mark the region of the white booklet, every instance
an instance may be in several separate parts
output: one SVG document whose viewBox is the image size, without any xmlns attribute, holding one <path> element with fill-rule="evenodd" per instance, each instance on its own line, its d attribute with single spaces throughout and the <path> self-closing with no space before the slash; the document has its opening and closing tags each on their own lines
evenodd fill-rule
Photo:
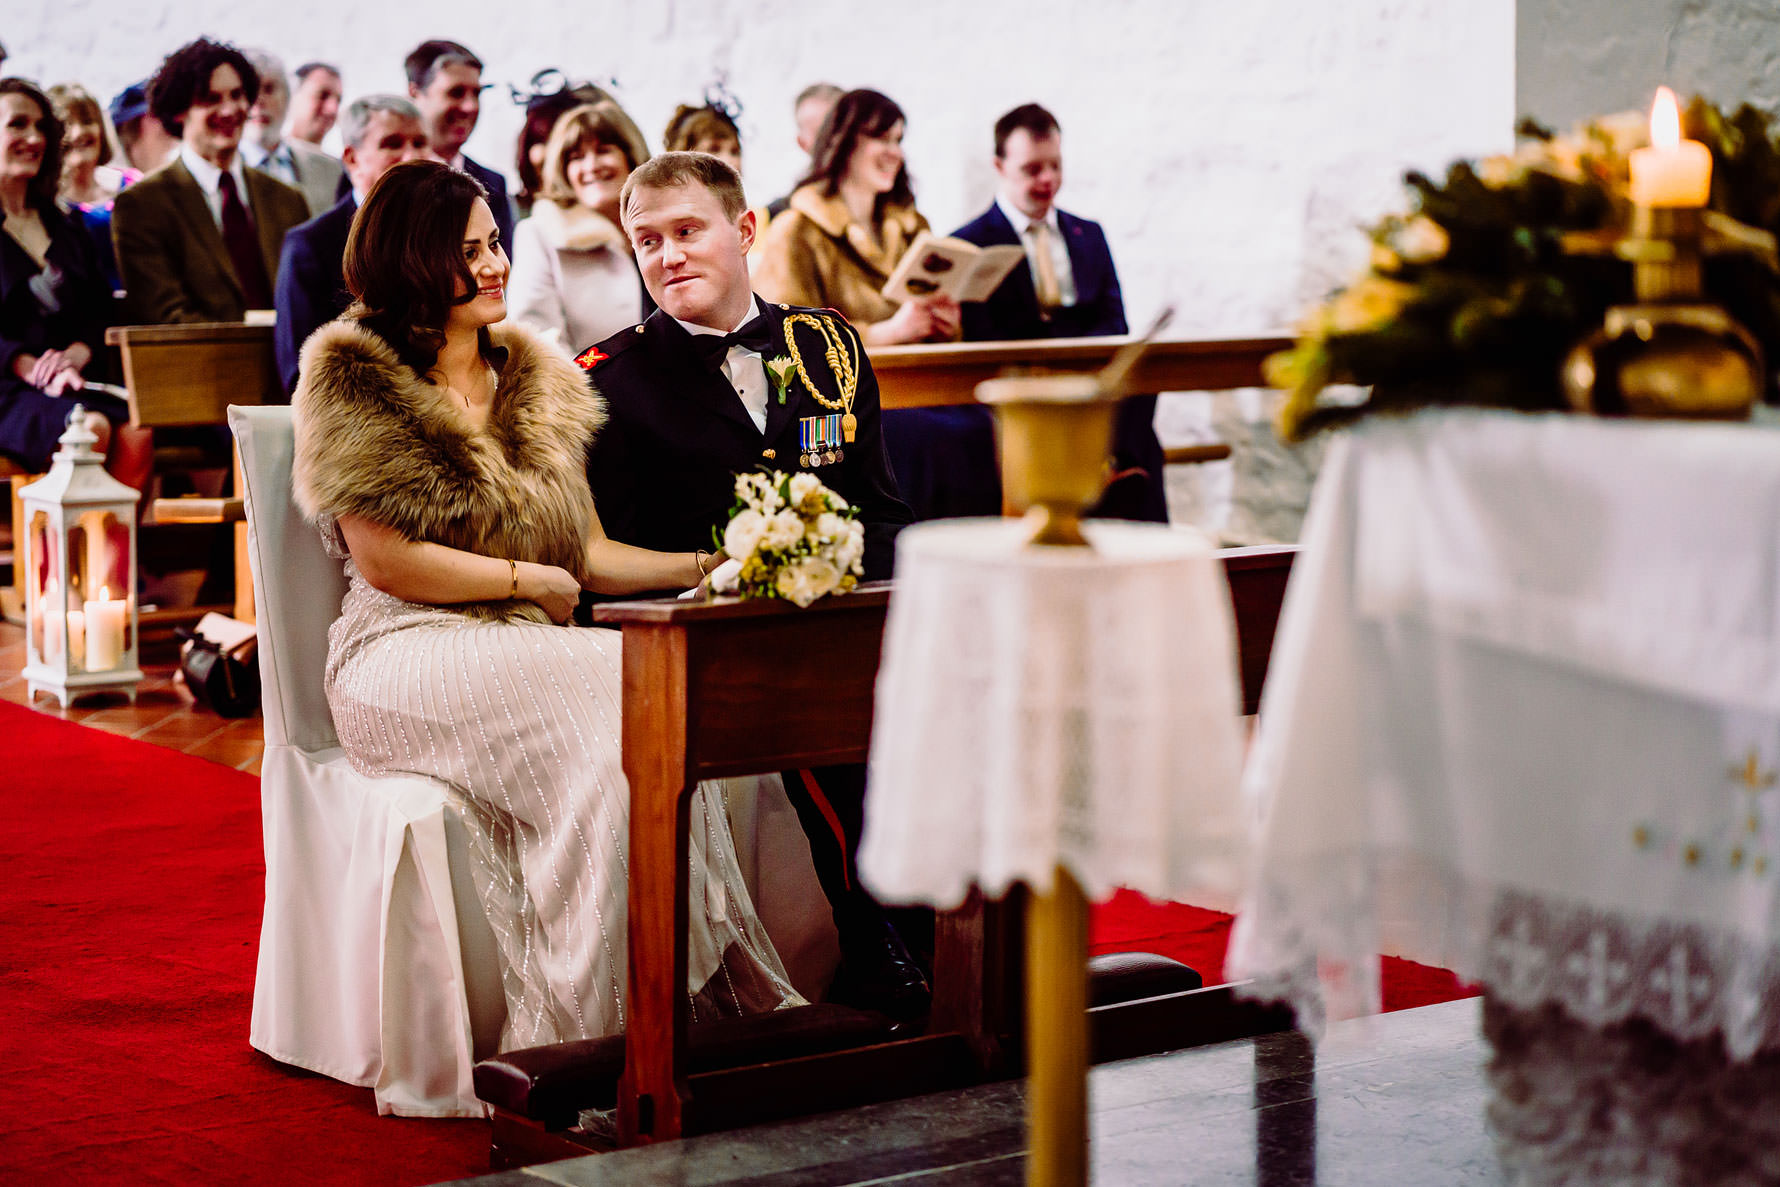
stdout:
<svg viewBox="0 0 1780 1187">
<path fill-rule="evenodd" d="M 937 237 L 924 230 L 905 253 L 881 291 L 884 296 L 899 303 L 941 293 L 959 302 L 984 300 L 991 296 L 1014 267 L 1025 259 L 1024 248 L 1012 244 L 981 247 L 953 237 Z"/>
</svg>

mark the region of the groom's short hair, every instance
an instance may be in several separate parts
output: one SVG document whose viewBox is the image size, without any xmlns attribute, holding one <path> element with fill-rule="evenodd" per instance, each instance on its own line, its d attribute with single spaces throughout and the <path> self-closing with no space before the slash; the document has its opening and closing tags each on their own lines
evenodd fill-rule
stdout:
<svg viewBox="0 0 1780 1187">
<path fill-rule="evenodd" d="M 693 184 L 701 185 L 717 198 L 725 217 L 733 222 L 743 214 L 747 206 L 740 176 L 732 167 L 715 156 L 705 153 L 680 151 L 659 154 L 633 170 L 621 191 L 620 200 L 621 218 L 627 218 L 631 207 L 632 195 L 638 189 L 658 189 Z"/>
</svg>

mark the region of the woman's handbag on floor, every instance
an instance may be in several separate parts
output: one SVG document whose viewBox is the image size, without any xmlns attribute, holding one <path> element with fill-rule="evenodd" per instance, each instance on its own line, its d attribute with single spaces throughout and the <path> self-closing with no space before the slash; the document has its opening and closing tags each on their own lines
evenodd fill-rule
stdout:
<svg viewBox="0 0 1780 1187">
<path fill-rule="evenodd" d="M 259 707 L 261 690 L 257 657 L 257 638 L 251 627 L 228 619 L 221 620 L 233 629 L 205 629 L 216 615 L 207 615 L 194 630 L 181 628 L 175 632 L 183 639 L 180 656 L 180 670 L 183 679 L 197 703 L 227 719 L 251 716 Z"/>
</svg>

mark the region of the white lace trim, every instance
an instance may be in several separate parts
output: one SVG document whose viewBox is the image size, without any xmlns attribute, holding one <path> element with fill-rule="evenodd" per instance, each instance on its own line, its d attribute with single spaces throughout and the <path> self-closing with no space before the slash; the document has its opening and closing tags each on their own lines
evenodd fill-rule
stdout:
<svg viewBox="0 0 1780 1187">
<path fill-rule="evenodd" d="M 1753 939 L 1724 929 L 1610 909 L 1512 886 L 1474 882 L 1409 859 L 1367 862 L 1332 861 L 1321 877 L 1296 877 L 1290 886 L 1267 882 L 1246 901 L 1238 916 L 1226 968 L 1232 979 L 1253 978 L 1248 996 L 1288 1002 L 1297 1010 L 1301 1029 L 1319 1036 L 1325 1020 L 1374 1013 L 1380 1009 L 1379 951 L 1390 952 L 1450 969 L 1462 979 L 1484 986 L 1497 1001 L 1526 1010 L 1551 1002 L 1596 1028 L 1641 1017 L 1683 1041 L 1721 1035 L 1733 1060 L 1780 1045 L 1780 938 Z"/>
</svg>

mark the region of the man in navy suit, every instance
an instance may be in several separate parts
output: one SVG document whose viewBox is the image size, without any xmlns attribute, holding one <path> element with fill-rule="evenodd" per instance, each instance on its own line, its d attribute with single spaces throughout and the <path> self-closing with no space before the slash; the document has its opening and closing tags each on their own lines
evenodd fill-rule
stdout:
<svg viewBox="0 0 1780 1187">
<path fill-rule="evenodd" d="M 1034 102 L 1017 107 L 1000 118 L 994 127 L 995 165 L 999 180 L 997 198 L 985 213 L 953 233 L 954 237 L 980 245 L 1017 245 L 1026 250 L 1027 266 L 1015 268 L 987 300 L 963 305 L 963 335 L 966 340 L 1008 340 L 1123 335 L 1128 333 L 1120 286 L 1106 238 L 1099 224 L 1059 210 L 1054 203 L 1062 182 L 1061 133 L 1054 115 Z M 1121 407 L 1114 445 L 1116 478 L 1094 513 L 1107 516 L 1167 522 L 1162 450 L 1153 426 L 1155 395 L 1131 396 Z"/>
<path fill-rule="evenodd" d="M 417 107 L 399 96 L 386 94 L 363 97 L 350 104 L 342 121 L 343 152 L 342 163 L 350 189 L 332 208 L 288 231 L 283 242 L 275 289 L 275 347 L 279 372 L 287 392 L 293 391 L 297 381 L 301 346 L 315 329 L 343 313 L 351 300 L 343 284 L 342 263 L 349 231 L 360 202 L 385 171 L 399 163 L 428 155 L 428 142 Z"/>
<path fill-rule="evenodd" d="M 515 214 L 503 175 L 464 156 L 462 148 L 479 121 L 482 63 L 469 49 L 453 41 L 437 39 L 426 41 L 409 54 L 404 63 L 411 98 L 420 111 L 432 150 L 440 159 L 475 178 L 488 190 L 490 206 L 505 250 L 511 255 Z"/>
</svg>

